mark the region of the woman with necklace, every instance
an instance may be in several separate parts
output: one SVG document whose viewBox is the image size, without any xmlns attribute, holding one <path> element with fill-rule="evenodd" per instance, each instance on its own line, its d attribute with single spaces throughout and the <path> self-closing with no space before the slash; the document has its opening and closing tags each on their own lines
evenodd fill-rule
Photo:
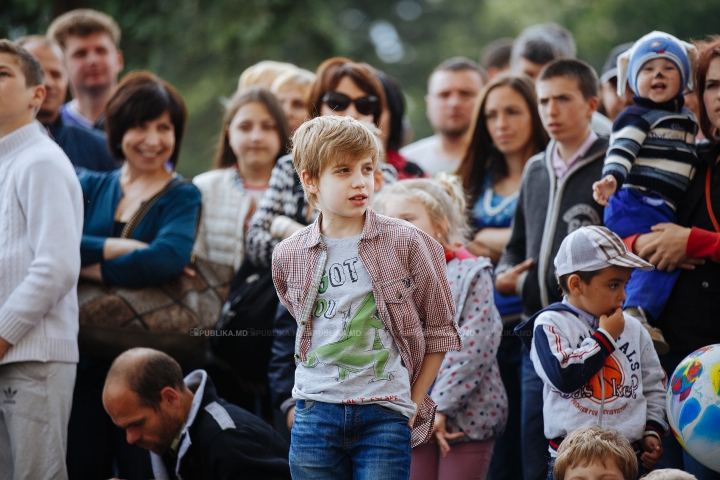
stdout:
<svg viewBox="0 0 720 480">
<path fill-rule="evenodd" d="M 465 247 L 474 255 L 488 257 L 493 263 L 497 262 L 510 236 L 510 225 L 516 206 L 524 166 L 531 156 L 545 149 L 548 139 L 539 117 L 534 85 L 528 77 L 514 75 L 502 75 L 486 86 L 481 97 L 469 147 L 457 171 L 469 200 L 469 223 L 474 232 L 473 240 Z M 516 456 L 520 448 L 520 369 L 523 346 L 512 330 L 519 320 L 523 307 L 519 297 L 506 297 L 495 292 L 495 302 L 503 321 L 503 335 L 497 355 L 501 376 L 506 389 L 509 405 L 506 432 L 496 439 L 495 452 L 490 468 L 491 475 L 495 480 L 521 478 L 521 465 Z"/>
</svg>

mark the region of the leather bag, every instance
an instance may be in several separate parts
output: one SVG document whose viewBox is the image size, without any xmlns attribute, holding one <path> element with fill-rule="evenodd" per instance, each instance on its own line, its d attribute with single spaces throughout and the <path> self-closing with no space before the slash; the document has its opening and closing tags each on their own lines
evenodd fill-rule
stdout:
<svg viewBox="0 0 720 480">
<path fill-rule="evenodd" d="M 78 341 L 81 354 L 98 358 L 113 359 L 125 350 L 135 347 L 147 347 L 157 349 L 169 354 L 185 366 L 201 366 L 205 361 L 209 333 L 215 328 L 230 287 L 234 268 L 195 257 L 190 266 L 197 274 L 193 278 L 182 273 L 177 279 L 162 285 L 135 289 L 107 285 L 81 279 L 78 285 L 79 315 L 80 327 Z M 166 193 L 183 182 L 172 182 L 142 206 L 125 226 L 120 238 L 130 238 L 136 227 L 155 203 Z"/>
</svg>

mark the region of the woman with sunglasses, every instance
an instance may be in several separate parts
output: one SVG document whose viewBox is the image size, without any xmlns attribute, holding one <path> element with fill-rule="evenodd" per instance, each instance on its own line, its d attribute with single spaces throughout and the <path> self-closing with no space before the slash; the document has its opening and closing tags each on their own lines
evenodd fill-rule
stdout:
<svg viewBox="0 0 720 480">
<path fill-rule="evenodd" d="M 305 202 L 303 190 L 294 168 L 291 155 L 287 155 L 279 159 L 272 172 L 269 186 L 252 219 L 246 238 L 246 248 L 249 259 L 257 266 L 269 266 L 275 245 L 312 221 L 318 213 Z M 320 65 L 316 73 L 317 77 L 310 89 L 308 100 L 308 114 L 310 118 L 327 115 L 346 115 L 358 120 L 379 126 L 380 118 L 386 107 L 386 99 L 383 87 L 374 68 L 364 63 L 355 63 L 340 57 L 327 60 Z M 397 177 L 395 169 L 386 164 L 381 164 L 382 179 L 376 178 L 376 183 L 386 182 L 393 183 Z"/>
</svg>

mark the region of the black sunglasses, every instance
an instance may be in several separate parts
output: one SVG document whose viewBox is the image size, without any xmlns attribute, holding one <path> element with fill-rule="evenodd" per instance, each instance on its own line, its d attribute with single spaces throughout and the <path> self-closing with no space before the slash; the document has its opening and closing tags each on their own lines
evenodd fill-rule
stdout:
<svg viewBox="0 0 720 480">
<path fill-rule="evenodd" d="M 373 95 L 368 95 L 352 99 L 346 95 L 335 91 L 331 91 L 326 93 L 322 100 L 328 107 L 334 111 L 340 112 L 345 111 L 353 102 L 358 113 L 362 115 L 375 115 L 379 106 L 379 101 L 377 97 Z"/>
</svg>

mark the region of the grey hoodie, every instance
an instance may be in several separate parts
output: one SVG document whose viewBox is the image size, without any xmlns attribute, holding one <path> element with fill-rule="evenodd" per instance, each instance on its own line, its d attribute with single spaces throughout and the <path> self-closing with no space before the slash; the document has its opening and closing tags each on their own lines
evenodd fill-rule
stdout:
<svg viewBox="0 0 720 480">
<path fill-rule="evenodd" d="M 523 301 L 525 319 L 543 308 L 562 299 L 553 264 L 553 260 L 564 237 L 578 228 L 589 225 L 603 225 L 603 208 L 592 198 L 592 184 L 601 178 L 604 159 L 609 142 L 607 138 L 601 136 L 593 144 L 583 158 L 576 163 L 559 182 L 556 177 L 551 160 L 555 142 L 551 141 L 545 151 L 533 156 L 525 166 L 518 202 L 513 220 L 511 236 L 495 272 L 500 273 L 532 257 L 535 261 L 534 265 L 520 276 L 517 285 L 517 293 Z"/>
</svg>

